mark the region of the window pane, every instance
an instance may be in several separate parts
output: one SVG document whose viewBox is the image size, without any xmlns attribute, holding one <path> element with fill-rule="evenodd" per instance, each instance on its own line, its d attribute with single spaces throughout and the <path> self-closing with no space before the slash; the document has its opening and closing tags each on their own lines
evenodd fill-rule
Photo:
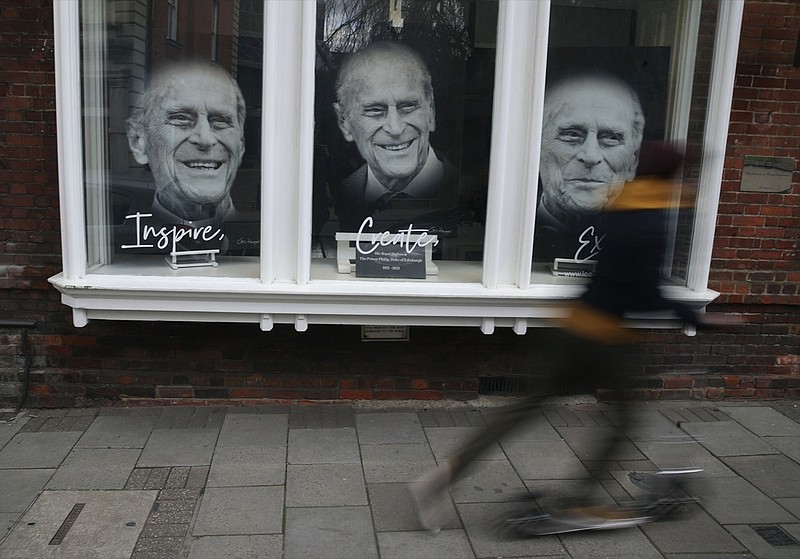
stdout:
<svg viewBox="0 0 800 559">
<path fill-rule="evenodd" d="M 689 126 L 689 108 L 696 102 L 691 88 L 696 87 L 694 69 L 700 3 L 669 0 L 621 0 L 610 2 L 591 0 L 554 0 L 551 11 L 549 46 L 540 172 L 540 185 L 534 241 L 533 282 L 564 281 L 553 270 L 555 260 L 592 261 L 602 249 L 604 229 L 603 209 L 618 195 L 624 183 L 633 180 L 637 173 L 639 149 L 642 143 L 651 140 L 668 140 L 685 147 L 692 129 L 703 127 L 704 116 Z M 670 248 L 665 270 L 667 276 L 673 275 L 672 259 L 682 254 L 685 262 L 691 230 L 690 209 L 679 216 L 676 210 L 666 234 Z M 693 185 L 684 180 L 681 196 L 684 202 L 693 202 Z M 584 268 L 571 266 L 565 275 L 580 275 Z"/>
<path fill-rule="evenodd" d="M 207 265 L 212 256 L 224 271 L 237 275 L 257 275 L 257 259 L 240 257 L 257 256 L 259 247 L 261 67 L 263 37 L 260 24 L 241 17 L 236 0 L 194 0 L 190 2 L 150 2 L 146 0 L 90 0 L 82 3 L 83 93 L 89 265 L 108 273 L 138 269 L 159 273 L 170 270 L 163 258 L 167 254 L 169 263 Z"/>
<path fill-rule="evenodd" d="M 482 261 L 494 73 L 497 2 L 489 0 L 327 0 L 319 2 L 317 30 L 317 76 L 314 186 L 313 257 L 336 259 L 336 232 L 424 230 L 440 239 L 432 255 L 435 261 Z"/>
</svg>

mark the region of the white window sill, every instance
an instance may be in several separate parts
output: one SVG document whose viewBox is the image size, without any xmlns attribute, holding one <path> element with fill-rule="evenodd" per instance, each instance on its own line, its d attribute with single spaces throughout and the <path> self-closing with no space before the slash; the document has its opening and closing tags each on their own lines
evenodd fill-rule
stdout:
<svg viewBox="0 0 800 559">
<path fill-rule="evenodd" d="M 76 280 L 68 280 L 60 273 L 49 280 L 61 292 L 63 303 L 73 308 L 73 319 L 76 326 L 84 326 L 90 319 L 257 323 L 265 331 L 277 323 L 294 324 L 297 330 L 304 331 L 311 324 L 352 324 L 479 327 L 486 334 L 492 333 L 496 327 L 508 327 L 523 335 L 528 327 L 549 326 L 555 318 L 563 315 L 566 303 L 581 293 L 582 280 L 556 278 L 543 274 L 541 280 L 550 279 L 550 283 L 537 283 L 526 289 L 507 286 L 490 289 L 481 284 L 481 263 L 459 262 L 438 262 L 440 273 L 425 280 L 382 280 L 360 279 L 336 272 L 335 260 L 315 260 L 312 264 L 312 279 L 306 286 L 289 283 L 262 283 L 258 278 L 258 258 L 224 257 L 218 268 L 189 268 L 172 271 L 159 256 L 146 263 L 140 257 L 106 266 Z M 672 287 L 666 289 L 668 295 L 700 309 L 713 300 L 718 294 L 710 290 L 698 294 L 686 288 Z M 652 315 L 636 320 L 635 326 L 665 328 L 678 327 L 672 317 Z"/>
</svg>

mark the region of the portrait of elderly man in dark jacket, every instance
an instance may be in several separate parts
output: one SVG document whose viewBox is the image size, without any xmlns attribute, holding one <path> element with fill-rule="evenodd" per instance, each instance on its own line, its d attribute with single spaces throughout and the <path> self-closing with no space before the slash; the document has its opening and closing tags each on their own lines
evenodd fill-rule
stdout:
<svg viewBox="0 0 800 559">
<path fill-rule="evenodd" d="M 219 248 L 224 237 L 223 225 L 235 212 L 230 193 L 244 154 L 245 101 L 237 83 L 224 69 L 207 63 L 185 62 L 166 66 L 156 71 L 134 107 L 127 122 L 127 137 L 130 150 L 136 162 L 149 167 L 153 181 L 153 198 L 149 208 L 135 208 L 142 214 L 150 214 L 135 224 L 140 228 L 143 223 L 158 230 L 164 226 L 179 226 L 183 229 L 206 230 L 207 234 L 184 234 L 183 239 L 194 237 L 195 245 L 188 248 Z"/>
<path fill-rule="evenodd" d="M 408 46 L 388 41 L 379 41 L 372 44 L 346 58 L 339 71 L 335 86 L 336 100 L 334 107 L 339 128 L 346 141 L 354 142 L 365 163 L 333 189 L 333 197 L 342 230 L 357 230 L 365 218 L 383 212 L 400 220 L 441 207 L 436 202 L 455 181 L 455 169 L 430 145 L 430 134 L 436 130 L 436 115 L 431 75 L 421 57 Z"/>
<path fill-rule="evenodd" d="M 641 104 L 635 91 L 623 81 L 607 75 L 582 74 L 563 79 L 548 87 L 545 94 L 540 169 L 540 197 L 537 208 L 534 248 L 534 259 L 552 262 L 554 258 L 585 260 L 595 257 L 602 246 L 604 211 L 619 194 L 626 183 L 635 177 L 645 122 Z"/>
</svg>

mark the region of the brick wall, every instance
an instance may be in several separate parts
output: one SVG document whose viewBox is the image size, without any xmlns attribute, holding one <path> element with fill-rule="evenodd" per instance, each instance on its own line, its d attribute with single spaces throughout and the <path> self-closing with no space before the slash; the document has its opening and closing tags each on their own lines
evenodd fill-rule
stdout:
<svg viewBox="0 0 800 559">
<path fill-rule="evenodd" d="M 71 326 L 70 313 L 45 279 L 60 270 L 59 226 L 51 0 L 6 0 L 0 8 L 0 320 L 36 321 L 29 333 L 29 406 L 66 406 L 126 402 L 134 403 L 220 401 L 244 403 L 265 399 L 470 399 L 477 394 L 480 377 L 533 377 L 546 366 L 551 331 L 535 329 L 520 337 L 505 329 L 487 337 L 474 328 L 412 328 L 409 343 L 361 342 L 357 327 L 314 326 L 302 334 L 283 324 L 266 334 L 253 325 L 144 323 L 94 321 L 81 330 Z M 800 22 L 798 2 L 747 0 L 710 286 L 722 293 L 712 310 L 744 314 L 749 322 L 728 332 L 710 332 L 690 339 L 677 332 L 650 332 L 638 369 L 645 374 L 636 393 L 642 398 L 800 397 L 800 348 L 798 228 L 800 224 L 800 170 L 795 170 L 791 191 L 783 194 L 744 193 L 739 190 L 744 155 L 794 156 L 800 154 L 800 71 L 795 60 Z M 0 406 L 15 405 L 26 366 L 22 328 L 0 327 Z"/>
<path fill-rule="evenodd" d="M 745 5 L 745 17 L 742 29 L 729 135 L 712 266 L 711 287 L 721 292 L 720 302 L 729 303 L 799 305 L 800 301 L 800 192 L 798 188 L 799 166 L 795 169 L 791 191 L 779 195 L 739 191 L 744 158 L 748 155 L 794 157 L 800 165 L 800 62 L 797 47 L 800 34 L 800 4 L 793 1 L 772 1 L 750 0 Z"/>
</svg>

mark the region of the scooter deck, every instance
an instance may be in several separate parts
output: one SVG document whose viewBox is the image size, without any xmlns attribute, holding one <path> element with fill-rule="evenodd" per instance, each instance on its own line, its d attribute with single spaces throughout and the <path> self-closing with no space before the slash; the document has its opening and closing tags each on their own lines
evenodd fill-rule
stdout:
<svg viewBox="0 0 800 559">
<path fill-rule="evenodd" d="M 510 519 L 506 521 L 507 527 L 520 535 L 530 537 L 569 533 L 575 532 L 605 530 L 628 528 L 644 524 L 655 520 L 655 518 L 639 518 L 628 523 L 619 523 L 600 525 L 590 525 L 582 524 L 554 515 L 545 513 L 522 518 Z"/>
</svg>

